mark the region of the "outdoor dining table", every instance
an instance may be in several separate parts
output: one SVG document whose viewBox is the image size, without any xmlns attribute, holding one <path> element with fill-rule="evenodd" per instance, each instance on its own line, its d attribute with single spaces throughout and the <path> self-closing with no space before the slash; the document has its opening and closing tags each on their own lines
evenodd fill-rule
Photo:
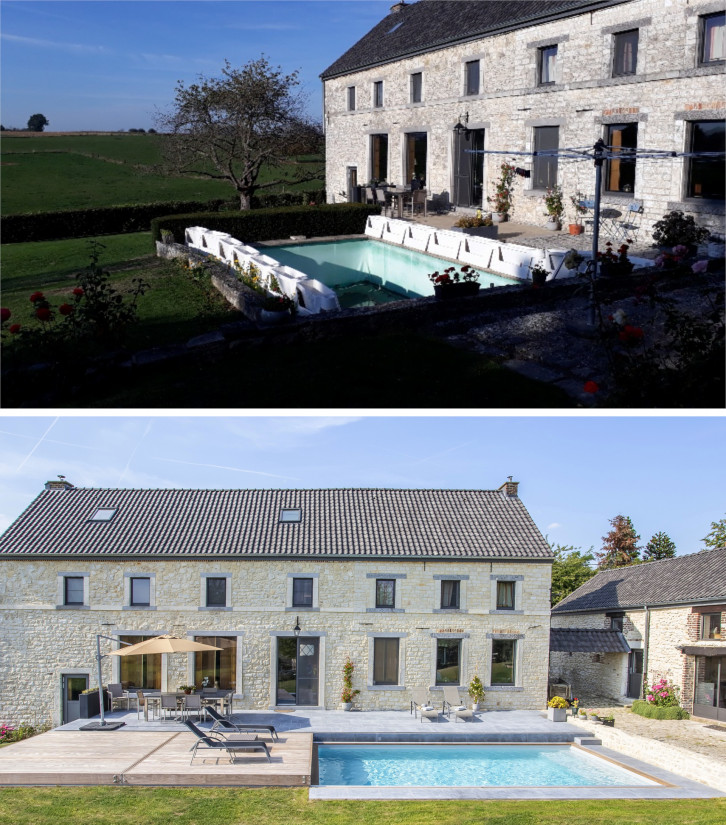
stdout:
<svg viewBox="0 0 726 825">
<path fill-rule="evenodd" d="M 402 219 L 403 216 L 403 207 L 404 199 L 407 195 L 411 195 L 411 187 L 398 187 L 396 188 L 390 188 L 386 191 L 396 200 L 396 206 L 397 216 Z"/>
<path fill-rule="evenodd" d="M 201 693 L 202 707 L 206 704 L 218 707 L 221 713 L 224 713 L 225 705 L 229 704 L 231 711 L 231 697 L 234 691 L 221 691 L 213 693 Z M 161 702 L 161 692 L 157 691 L 151 692 L 143 691 L 145 701 L 144 708 L 144 719 L 148 722 L 148 715 L 149 707 L 152 705 L 158 709 Z M 175 695 L 178 708 L 183 707 L 183 700 L 185 695 L 189 695 L 182 691 L 167 691 L 166 695 Z M 135 691 L 132 691 L 127 693 L 130 698 L 136 698 Z"/>
</svg>

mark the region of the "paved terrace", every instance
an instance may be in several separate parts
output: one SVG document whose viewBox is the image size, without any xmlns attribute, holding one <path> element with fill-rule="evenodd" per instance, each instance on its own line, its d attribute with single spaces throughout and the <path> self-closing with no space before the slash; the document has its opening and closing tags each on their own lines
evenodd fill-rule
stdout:
<svg viewBox="0 0 726 825">
<path fill-rule="evenodd" d="M 358 798 L 582 799 L 587 798 L 707 798 L 726 795 L 705 785 L 593 743 L 591 732 L 578 725 L 549 722 L 544 713 L 533 711 L 496 711 L 481 713 L 473 722 L 459 722 L 440 716 L 438 722 L 420 721 L 406 712 L 346 712 L 297 709 L 291 712 L 251 712 L 234 715 L 235 722 L 275 725 L 280 741 L 270 742 L 269 737 L 260 735 L 270 748 L 271 763 L 260 753 L 242 754 L 231 764 L 225 754 L 199 750 L 193 766 L 188 763 L 195 738 L 178 721 L 137 719 L 136 711 L 107 713 L 108 721 L 124 721 L 124 727 L 111 731 L 80 731 L 87 720 L 80 720 L 0 750 L 0 785 L 137 785 L 176 786 L 215 785 L 245 787 L 260 786 L 309 786 L 314 775 L 314 741 L 503 742 L 573 743 L 577 737 L 583 747 L 653 777 L 664 784 L 646 787 L 494 788 L 423 788 L 311 787 L 310 796 L 315 799 Z"/>
</svg>

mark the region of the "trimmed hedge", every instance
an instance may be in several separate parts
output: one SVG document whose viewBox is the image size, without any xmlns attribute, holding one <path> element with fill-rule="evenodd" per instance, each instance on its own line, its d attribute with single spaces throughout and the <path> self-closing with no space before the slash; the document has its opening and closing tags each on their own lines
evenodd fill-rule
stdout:
<svg viewBox="0 0 726 825">
<path fill-rule="evenodd" d="M 190 226 L 202 226 L 208 229 L 229 233 L 233 237 L 245 243 L 288 238 L 292 235 L 303 235 L 310 237 L 363 234 L 368 216 L 381 213 L 378 205 L 354 204 L 330 204 L 317 207 L 293 207 L 230 212 L 202 212 L 179 215 L 169 215 L 153 219 L 151 226 L 153 241 L 161 240 L 161 230 L 173 232 L 176 243 L 184 243 L 184 230 Z"/>
<path fill-rule="evenodd" d="M 685 710 L 679 706 L 662 707 L 654 705 L 644 700 L 633 700 L 632 711 L 637 714 L 646 718 L 665 720 L 676 720 L 689 719 L 690 715 Z"/>
<path fill-rule="evenodd" d="M 49 212 L 27 213 L 6 216 L 2 218 L 2 243 L 14 243 L 65 239 L 149 231 L 150 222 L 157 216 L 203 211 L 214 212 L 239 209 L 239 200 L 216 199 L 208 201 L 175 201 Z M 324 202 L 326 192 L 322 190 L 263 194 L 252 198 L 253 208 L 275 207 Z"/>
</svg>

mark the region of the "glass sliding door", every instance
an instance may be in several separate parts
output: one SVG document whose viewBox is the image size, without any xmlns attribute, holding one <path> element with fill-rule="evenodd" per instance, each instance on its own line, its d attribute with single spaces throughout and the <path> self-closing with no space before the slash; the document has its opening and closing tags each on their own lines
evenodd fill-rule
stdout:
<svg viewBox="0 0 726 825">
<path fill-rule="evenodd" d="M 277 644 L 277 669 L 276 700 L 278 705 L 294 705 L 317 706 L 319 693 L 319 639 L 315 637 L 279 637 Z"/>
<path fill-rule="evenodd" d="M 161 654 L 144 654 L 144 655 L 120 656 L 120 680 L 124 688 L 133 687 L 151 690 L 161 690 Z M 121 641 L 131 644 L 136 644 L 150 637 L 143 635 L 124 635 L 119 637 Z"/>
<path fill-rule="evenodd" d="M 221 650 L 200 652 L 195 654 L 195 669 L 194 684 L 198 687 L 203 686 L 203 681 L 206 677 L 208 687 L 214 687 L 218 684 L 220 689 L 236 690 L 236 663 L 237 637 L 215 636 L 196 636 L 194 641 L 221 648 Z"/>
<path fill-rule="evenodd" d="M 426 188 L 427 170 L 427 132 L 414 132 L 406 134 L 405 153 L 405 172 L 406 178 L 403 183 L 408 186 L 415 177 L 422 188 Z"/>
<path fill-rule="evenodd" d="M 694 715 L 726 722 L 726 656 L 696 656 L 696 687 L 693 711 Z"/>
<path fill-rule="evenodd" d="M 454 133 L 454 201 L 458 206 L 471 207 L 481 207 L 483 194 L 483 169 L 484 129 L 465 130 L 460 134 Z"/>
</svg>

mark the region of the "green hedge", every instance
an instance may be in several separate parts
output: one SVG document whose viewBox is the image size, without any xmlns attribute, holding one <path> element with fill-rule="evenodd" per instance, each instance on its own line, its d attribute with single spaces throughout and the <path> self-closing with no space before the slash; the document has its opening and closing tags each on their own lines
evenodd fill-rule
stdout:
<svg viewBox="0 0 726 825">
<path fill-rule="evenodd" d="M 238 209 L 239 199 L 215 199 L 208 201 L 174 201 L 109 207 L 9 215 L 2 218 L 2 243 L 14 243 L 77 238 L 148 231 L 151 221 L 158 216 L 202 211 L 215 212 Z M 325 190 L 263 194 L 252 198 L 253 208 L 290 206 L 313 201 L 317 203 L 324 202 Z"/>
<path fill-rule="evenodd" d="M 641 716 L 648 718 L 666 720 L 674 720 L 689 719 L 690 715 L 685 710 L 679 706 L 663 707 L 654 705 L 644 700 L 634 700 L 632 707 L 632 711 Z"/>
<path fill-rule="evenodd" d="M 293 207 L 232 212 L 202 212 L 179 215 L 169 215 L 153 219 L 151 226 L 153 241 L 161 240 L 161 229 L 173 232 L 176 243 L 184 243 L 184 229 L 190 226 L 202 226 L 208 229 L 224 232 L 245 243 L 288 238 L 292 235 L 303 235 L 310 237 L 363 234 L 368 215 L 380 214 L 380 207 L 366 204 L 331 204 L 315 207 Z"/>
</svg>

